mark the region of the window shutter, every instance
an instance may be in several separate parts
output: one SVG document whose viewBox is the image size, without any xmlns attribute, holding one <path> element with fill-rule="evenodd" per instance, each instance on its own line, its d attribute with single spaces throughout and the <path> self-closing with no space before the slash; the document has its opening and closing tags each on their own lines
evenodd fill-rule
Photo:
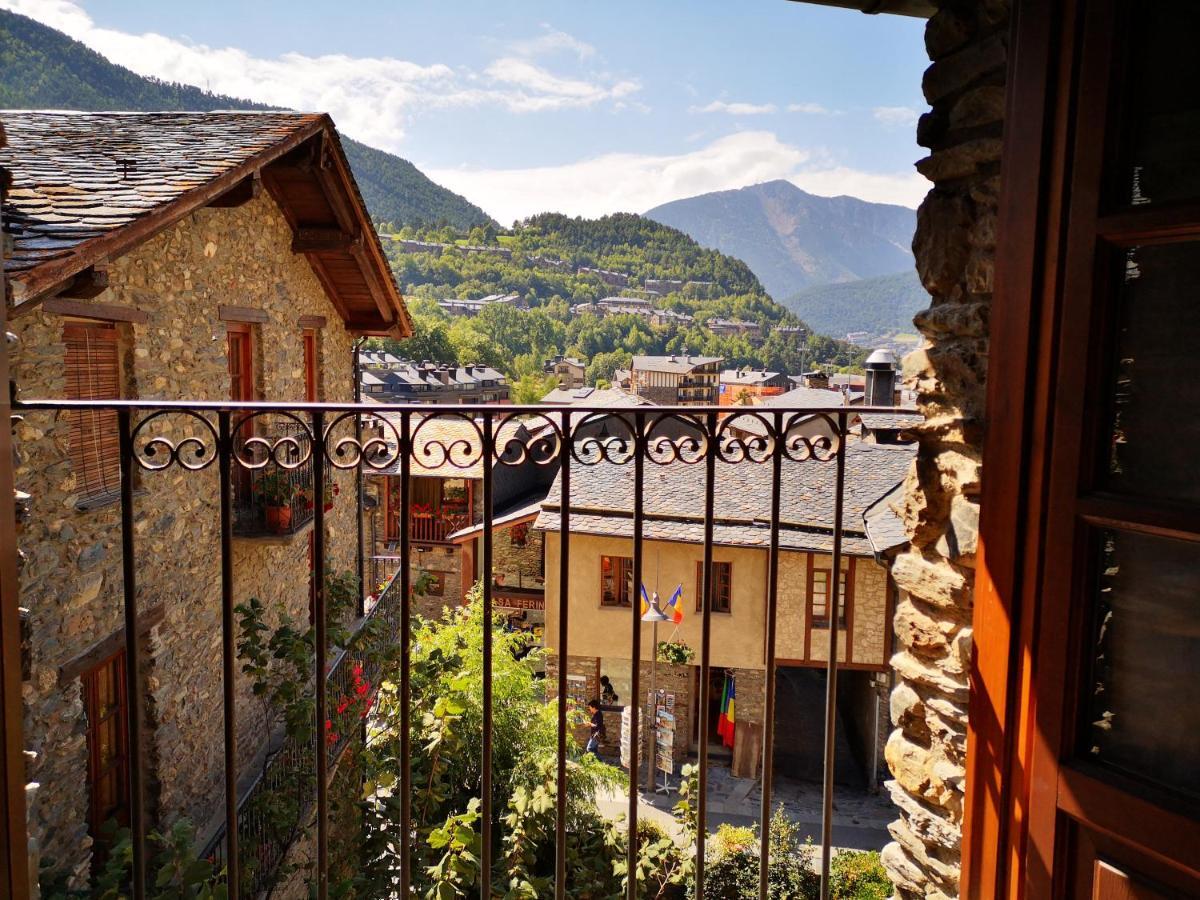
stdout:
<svg viewBox="0 0 1200 900">
<path fill-rule="evenodd" d="M 121 395 L 119 369 L 119 347 L 116 328 L 108 324 L 73 323 L 64 326 L 66 395 L 68 399 L 87 400 L 118 399 Z M 70 413 L 69 438 L 70 459 L 78 480 L 80 491 L 86 499 L 118 493 L 120 484 L 119 438 L 117 414 L 114 410 L 82 410 Z"/>
</svg>

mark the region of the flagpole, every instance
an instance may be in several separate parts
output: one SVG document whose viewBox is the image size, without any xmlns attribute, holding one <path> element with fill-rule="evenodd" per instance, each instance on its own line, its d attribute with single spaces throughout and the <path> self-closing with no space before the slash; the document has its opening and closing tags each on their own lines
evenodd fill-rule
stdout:
<svg viewBox="0 0 1200 900">
<path fill-rule="evenodd" d="M 658 621 L 655 620 L 652 627 L 652 656 L 651 679 L 651 703 L 652 721 L 649 730 L 651 741 L 651 748 L 648 758 L 648 771 L 646 788 L 652 800 L 655 792 L 655 775 L 657 744 L 657 701 L 656 678 L 657 655 L 658 639 L 657 641 Z"/>
</svg>

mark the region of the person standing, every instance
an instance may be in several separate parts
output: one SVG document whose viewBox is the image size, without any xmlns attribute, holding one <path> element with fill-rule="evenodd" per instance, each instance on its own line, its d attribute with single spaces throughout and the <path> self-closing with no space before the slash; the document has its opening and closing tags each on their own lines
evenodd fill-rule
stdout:
<svg viewBox="0 0 1200 900">
<path fill-rule="evenodd" d="M 585 751 L 597 757 L 600 739 L 604 736 L 604 725 L 603 716 L 600 709 L 600 702 L 597 698 L 588 702 L 588 708 L 590 715 L 590 730 Z"/>
</svg>

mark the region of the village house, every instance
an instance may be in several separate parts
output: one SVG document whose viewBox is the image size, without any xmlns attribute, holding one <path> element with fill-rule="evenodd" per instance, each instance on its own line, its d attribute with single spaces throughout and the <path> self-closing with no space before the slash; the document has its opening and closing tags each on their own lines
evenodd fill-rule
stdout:
<svg viewBox="0 0 1200 900">
<path fill-rule="evenodd" d="M 506 376 L 498 370 L 489 366 L 477 364 L 455 365 L 425 361 L 419 363 L 402 360 L 395 364 L 364 366 L 361 377 L 365 399 L 388 403 L 453 404 L 507 403 L 510 396 L 510 387 Z"/>
<path fill-rule="evenodd" d="M 402 514 L 400 461 L 388 468 L 368 471 L 366 479 L 375 502 L 369 525 L 374 577 L 387 576 L 404 561 L 400 554 L 402 530 L 407 528 L 412 552 L 410 563 L 414 577 L 427 572 L 431 583 L 415 608 L 427 617 L 440 615 L 442 607 L 462 604 L 472 586 L 483 577 L 481 545 L 484 516 L 482 481 L 485 464 L 491 466 L 493 481 L 493 596 L 496 607 L 532 614 L 525 618 L 540 624 L 543 605 L 543 547 L 541 535 L 529 529 L 557 468 L 529 460 L 517 461 L 507 449 L 529 441 L 531 427 L 513 420 L 505 421 L 495 436 L 498 458 L 484 460 L 480 427 L 467 418 L 435 416 L 414 420 L 410 430 L 414 446 L 410 472 L 410 503 L 407 523 Z M 372 422 L 372 431 L 393 447 L 399 439 L 399 420 L 394 414 L 382 413 Z"/>
<path fill-rule="evenodd" d="M 752 404 L 764 398 L 779 395 L 791 389 L 790 379 L 783 373 L 743 367 L 744 368 L 721 370 L 719 405 Z"/>
<path fill-rule="evenodd" d="M 543 363 L 543 372 L 548 375 L 554 375 L 557 379 L 559 389 L 567 391 L 585 386 L 586 363 L 578 359 L 561 355 L 557 355 Z"/>
<path fill-rule="evenodd" d="M 881 763 L 880 696 L 885 696 L 890 645 L 894 594 L 886 568 L 878 563 L 862 517 L 865 510 L 901 482 L 912 460 L 912 449 L 855 443 L 847 451 L 842 573 L 837 581 L 838 609 L 832 612 L 831 535 L 828 528 L 835 491 L 832 466 L 811 461 L 785 463 L 782 488 L 777 651 L 779 689 L 776 716 L 776 771 L 799 778 L 820 777 L 823 743 L 820 739 L 830 614 L 838 616 L 842 730 L 839 740 L 838 778 L 849 785 L 875 784 Z M 607 675 L 619 695 L 629 700 L 631 669 L 629 636 L 632 607 L 640 605 L 640 587 L 632 582 L 633 477 L 630 465 L 599 463 L 581 468 L 572 483 L 567 664 L 574 699 L 599 697 L 599 675 Z M 739 722 L 756 735 L 762 727 L 767 558 L 770 513 L 771 469 L 763 464 L 718 464 L 716 478 L 723 488 L 714 533 L 712 679 L 711 703 L 719 702 L 726 673 L 735 677 Z M 659 638 L 699 651 L 703 545 L 703 480 L 687 465 L 652 467 L 644 487 L 643 585 L 665 605 L 678 584 L 682 589 L 683 623 L 660 625 Z M 698 747 L 699 659 L 684 665 L 659 665 L 659 673 L 674 695 L 677 759 L 681 762 Z M 557 481 L 546 498 L 535 527 L 544 533 L 546 552 L 546 634 L 557 635 L 560 604 L 559 573 L 561 491 Z M 644 625 L 641 687 L 650 684 L 650 627 Z M 556 669 L 558 649 L 550 637 L 548 679 Z M 615 742 L 620 728 L 615 719 L 607 730 Z M 704 738 L 720 753 L 716 732 Z M 707 718 L 714 730 L 719 716 Z"/>
<path fill-rule="evenodd" d="M 282 113 L 108 114 L 6 112 L 3 120 L 10 144 L 0 157 L 13 182 L 5 201 L 5 224 L 10 240 L 12 372 L 31 395 L 72 399 L 353 400 L 353 343 L 359 334 L 410 334 L 408 317 L 328 116 Z M 17 473 L 31 494 L 20 590 L 28 615 L 29 668 L 24 695 L 32 779 L 41 785 L 29 809 L 30 830 L 44 854 L 82 885 L 105 843 L 107 823 L 128 824 L 129 716 L 144 716 L 142 758 L 148 778 L 148 814 L 157 828 L 186 817 L 206 836 L 222 809 L 222 696 L 218 484 L 215 465 L 184 483 L 166 472 L 136 472 L 141 693 L 126 695 L 119 490 L 121 479 L 116 412 L 29 414 L 16 430 L 22 451 Z M 286 470 L 234 471 L 233 576 L 238 603 L 255 596 L 266 605 L 271 621 L 308 618 L 314 502 L 326 504 L 327 558 L 332 572 L 354 572 L 357 558 L 353 473 L 335 471 L 324 485 L 314 485 L 311 463 Z M 239 774 L 252 777 L 268 738 L 245 677 L 237 677 Z M 298 421 L 267 416 L 244 422 L 235 438 L 244 458 L 263 458 L 248 440 L 311 443 Z M 204 432 L 193 419 L 173 420 L 175 440 Z"/>
<path fill-rule="evenodd" d="M 681 354 L 672 354 L 668 356 L 633 356 L 629 384 L 632 393 L 657 405 L 685 405 L 696 406 L 717 404 L 719 392 L 719 367 L 722 357 L 691 356 L 686 350 Z"/>
</svg>

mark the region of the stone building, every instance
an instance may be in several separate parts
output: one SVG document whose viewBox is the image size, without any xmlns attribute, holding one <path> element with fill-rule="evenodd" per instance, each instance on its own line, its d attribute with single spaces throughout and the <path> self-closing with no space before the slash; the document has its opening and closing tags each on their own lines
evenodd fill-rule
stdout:
<svg viewBox="0 0 1200 900">
<path fill-rule="evenodd" d="M 10 359 L 14 376 L 29 397 L 160 400 L 349 400 L 353 397 L 352 343 L 360 333 L 408 334 L 408 319 L 328 117 L 296 114 L 117 114 L 5 113 L 10 144 L 1 160 L 13 179 L 5 210 L 12 242 L 9 272 L 15 302 L 8 325 L 19 340 Z M 16 430 L 22 454 L 16 473 L 31 495 L 20 599 L 29 612 L 29 670 L 23 693 L 26 729 L 35 758 L 29 776 L 42 786 L 30 811 L 30 830 L 44 857 L 85 880 L 106 821 L 128 822 L 128 754 L 124 732 L 128 716 L 143 709 L 149 816 L 157 828 L 187 817 L 204 833 L 223 807 L 222 708 L 218 485 L 216 467 L 184 477 L 169 471 L 136 473 L 135 518 L 143 695 L 126 697 L 116 413 L 28 414 Z M 270 528 L 262 515 L 263 482 L 235 475 L 234 574 L 237 599 L 260 598 L 274 619 L 309 615 L 312 473 L 283 500 L 290 522 Z M 330 568 L 353 572 L 356 558 L 352 476 L 338 471 L 322 493 L 341 493 L 326 517 Z M 241 677 L 237 726 L 242 774 L 250 776 L 269 736 Z M 176 441 L 203 431 L 194 420 L 173 416 L 156 429 Z M 256 420 L 253 434 L 271 440 L 277 422 Z"/>
<path fill-rule="evenodd" d="M 633 356 L 630 372 L 630 389 L 632 393 L 657 405 L 716 405 L 719 394 L 720 357 L 693 356 L 686 352 L 665 356 Z"/>
<path fill-rule="evenodd" d="M 554 375 L 557 379 L 559 389 L 567 391 L 583 387 L 585 383 L 586 363 L 578 359 L 561 355 L 557 355 L 545 361 L 543 367 L 543 372 L 548 375 Z"/>
<path fill-rule="evenodd" d="M 457 416 L 432 416 L 414 419 L 411 428 L 414 451 L 410 470 L 411 490 L 408 523 L 414 577 L 425 572 L 433 579 L 418 609 L 425 617 L 439 616 L 444 606 L 461 604 L 472 586 L 482 578 L 483 488 L 484 465 L 491 465 L 493 481 L 493 595 L 497 607 L 540 614 L 543 607 L 541 536 L 529 528 L 556 469 L 531 460 L 517 461 L 498 449 L 500 460 L 485 460 L 479 424 Z M 376 570 L 385 573 L 401 563 L 400 544 L 403 529 L 399 461 L 392 467 L 370 472 L 368 479 L 378 503 L 371 522 Z M 528 426 L 509 419 L 498 428 L 495 438 L 497 448 L 524 443 L 531 438 Z M 399 418 L 383 413 L 377 433 L 392 444 L 399 438 Z"/>
<path fill-rule="evenodd" d="M 823 742 L 812 737 L 821 733 L 832 577 L 828 524 L 832 519 L 833 469 L 811 461 L 785 463 L 781 497 L 781 519 L 777 647 L 779 699 L 776 716 L 778 773 L 804 778 L 820 778 Z M 913 456 L 910 449 L 855 443 L 847 449 L 842 571 L 838 614 L 842 737 L 839 743 L 837 778 L 849 784 L 875 783 L 874 773 L 863 771 L 880 757 L 871 745 L 880 731 L 868 725 L 877 712 L 877 674 L 886 673 L 891 647 L 890 614 L 895 599 L 886 568 L 877 563 L 860 516 L 868 506 L 901 482 Z M 582 695 L 598 696 L 598 677 L 607 674 L 621 696 L 629 697 L 631 606 L 641 603 L 632 572 L 632 473 L 629 466 L 603 463 L 581 468 L 572 480 L 568 665 Z M 715 482 L 721 486 L 715 529 L 710 699 L 719 701 L 726 671 L 736 678 L 738 719 L 761 726 L 771 474 L 766 465 L 719 463 Z M 683 622 L 659 626 L 659 638 L 699 651 L 701 618 L 698 613 L 703 553 L 703 477 L 688 465 L 652 467 L 646 478 L 643 583 L 665 603 L 677 586 L 682 585 Z M 561 602 L 558 573 L 560 491 L 555 482 L 535 526 L 545 532 L 547 635 L 555 636 Z M 677 684 L 677 739 L 681 756 L 699 746 L 699 668 L 695 661 L 667 677 Z M 651 630 L 643 625 L 642 689 L 648 689 Z M 710 709 L 709 723 L 715 730 L 717 715 Z"/>
<path fill-rule="evenodd" d="M 753 405 L 765 398 L 780 395 L 790 390 L 792 386 L 787 374 L 746 367 L 739 369 L 722 370 L 720 377 L 720 388 L 719 401 L 720 405 L 729 405 L 742 404 Z"/>
</svg>

